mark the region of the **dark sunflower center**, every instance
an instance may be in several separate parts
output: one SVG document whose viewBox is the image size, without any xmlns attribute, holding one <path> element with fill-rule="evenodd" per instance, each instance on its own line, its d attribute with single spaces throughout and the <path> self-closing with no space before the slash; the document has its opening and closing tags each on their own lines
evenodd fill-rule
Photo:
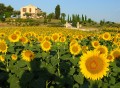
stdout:
<svg viewBox="0 0 120 88">
<path fill-rule="evenodd" d="M 108 34 L 105 34 L 104 37 L 107 38 L 109 37 Z"/>
<path fill-rule="evenodd" d="M 10 37 L 14 40 L 17 39 L 17 35 L 15 34 L 14 34 Z"/>
<path fill-rule="evenodd" d="M 120 57 L 120 52 L 119 51 L 115 51 L 113 54 L 114 57 L 116 58 Z"/>
<path fill-rule="evenodd" d="M 73 46 L 72 49 L 73 52 L 77 52 L 78 51 L 78 47 L 77 46 Z"/>
<path fill-rule="evenodd" d="M 100 54 L 105 54 L 105 49 L 103 48 L 99 48 L 98 51 L 100 51 Z"/>
<path fill-rule="evenodd" d="M 46 49 L 50 47 L 50 44 L 48 42 L 44 42 L 43 46 L 45 47 L 43 48 L 47 48 Z"/>
<path fill-rule="evenodd" d="M 98 46 L 98 42 L 96 42 L 95 41 L 94 46 Z"/>
<path fill-rule="evenodd" d="M 4 43 L 0 43 L 0 49 L 2 50 L 6 50 L 6 45 Z"/>
<path fill-rule="evenodd" d="M 96 56 L 91 56 L 93 57 L 88 58 L 85 64 L 88 71 L 92 74 L 96 74 L 100 73 L 103 69 L 104 65 L 103 61 L 100 57 Z"/>
<path fill-rule="evenodd" d="M 58 38 L 57 34 L 56 36 L 55 34 L 53 37 L 54 40 L 57 40 Z"/>
</svg>

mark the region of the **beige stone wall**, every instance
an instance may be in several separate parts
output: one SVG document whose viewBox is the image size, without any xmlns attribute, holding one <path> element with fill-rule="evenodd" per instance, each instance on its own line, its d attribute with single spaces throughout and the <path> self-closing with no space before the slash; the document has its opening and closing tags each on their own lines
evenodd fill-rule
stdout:
<svg viewBox="0 0 120 88">
<path fill-rule="evenodd" d="M 27 17 L 23 15 L 26 13 L 31 13 L 32 14 L 31 18 L 37 17 L 36 16 L 38 12 L 42 12 L 43 11 L 39 11 L 41 10 L 36 7 L 32 5 L 27 5 L 29 6 L 25 6 L 20 9 L 21 14 L 21 18 L 25 18 Z M 26 12 L 23 12 L 23 9 L 26 9 L 26 11 L 24 10 Z"/>
</svg>

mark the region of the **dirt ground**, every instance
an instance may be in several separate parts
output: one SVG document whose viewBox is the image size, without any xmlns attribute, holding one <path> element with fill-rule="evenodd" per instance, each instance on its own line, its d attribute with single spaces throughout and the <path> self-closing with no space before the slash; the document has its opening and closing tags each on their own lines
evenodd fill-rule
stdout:
<svg viewBox="0 0 120 88">
<path fill-rule="evenodd" d="M 9 27 L 11 26 L 6 23 L 1 23 L 0 21 L 0 27 Z"/>
</svg>

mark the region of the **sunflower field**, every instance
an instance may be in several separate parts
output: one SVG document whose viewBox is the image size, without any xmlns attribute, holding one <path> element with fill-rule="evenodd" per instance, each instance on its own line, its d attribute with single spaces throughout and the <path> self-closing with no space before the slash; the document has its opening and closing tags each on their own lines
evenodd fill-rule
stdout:
<svg viewBox="0 0 120 88">
<path fill-rule="evenodd" d="M 104 30 L 105 31 L 97 31 L 85 32 L 78 30 L 69 29 L 57 27 L 8 27 L 10 28 L 4 27 L 6 28 L 0 28 L 0 88 L 119 88 L 120 84 L 120 33 L 115 31 L 108 32 Z"/>
</svg>

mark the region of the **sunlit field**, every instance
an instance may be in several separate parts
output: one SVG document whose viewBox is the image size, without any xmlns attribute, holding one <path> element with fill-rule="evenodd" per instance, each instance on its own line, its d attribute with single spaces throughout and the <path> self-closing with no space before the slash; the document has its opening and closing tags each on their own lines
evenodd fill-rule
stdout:
<svg viewBox="0 0 120 88">
<path fill-rule="evenodd" d="M 0 28 L 0 71 L 3 75 L 4 76 L 0 76 L 0 79 L 3 79 L 3 82 L 6 88 L 8 88 L 8 85 L 4 80 L 7 80 L 8 83 L 10 83 L 10 88 L 29 88 L 29 86 L 34 86 L 33 88 L 37 87 L 44 88 L 44 87 L 49 88 L 102 88 L 100 87 L 106 88 L 110 87 L 111 88 L 119 88 L 120 84 L 120 36 L 119 29 L 117 28 L 104 28 L 104 31 L 100 30 L 101 31 L 82 31 L 74 29 L 68 29 L 60 27 L 2 27 L 4 28 Z"/>
</svg>

